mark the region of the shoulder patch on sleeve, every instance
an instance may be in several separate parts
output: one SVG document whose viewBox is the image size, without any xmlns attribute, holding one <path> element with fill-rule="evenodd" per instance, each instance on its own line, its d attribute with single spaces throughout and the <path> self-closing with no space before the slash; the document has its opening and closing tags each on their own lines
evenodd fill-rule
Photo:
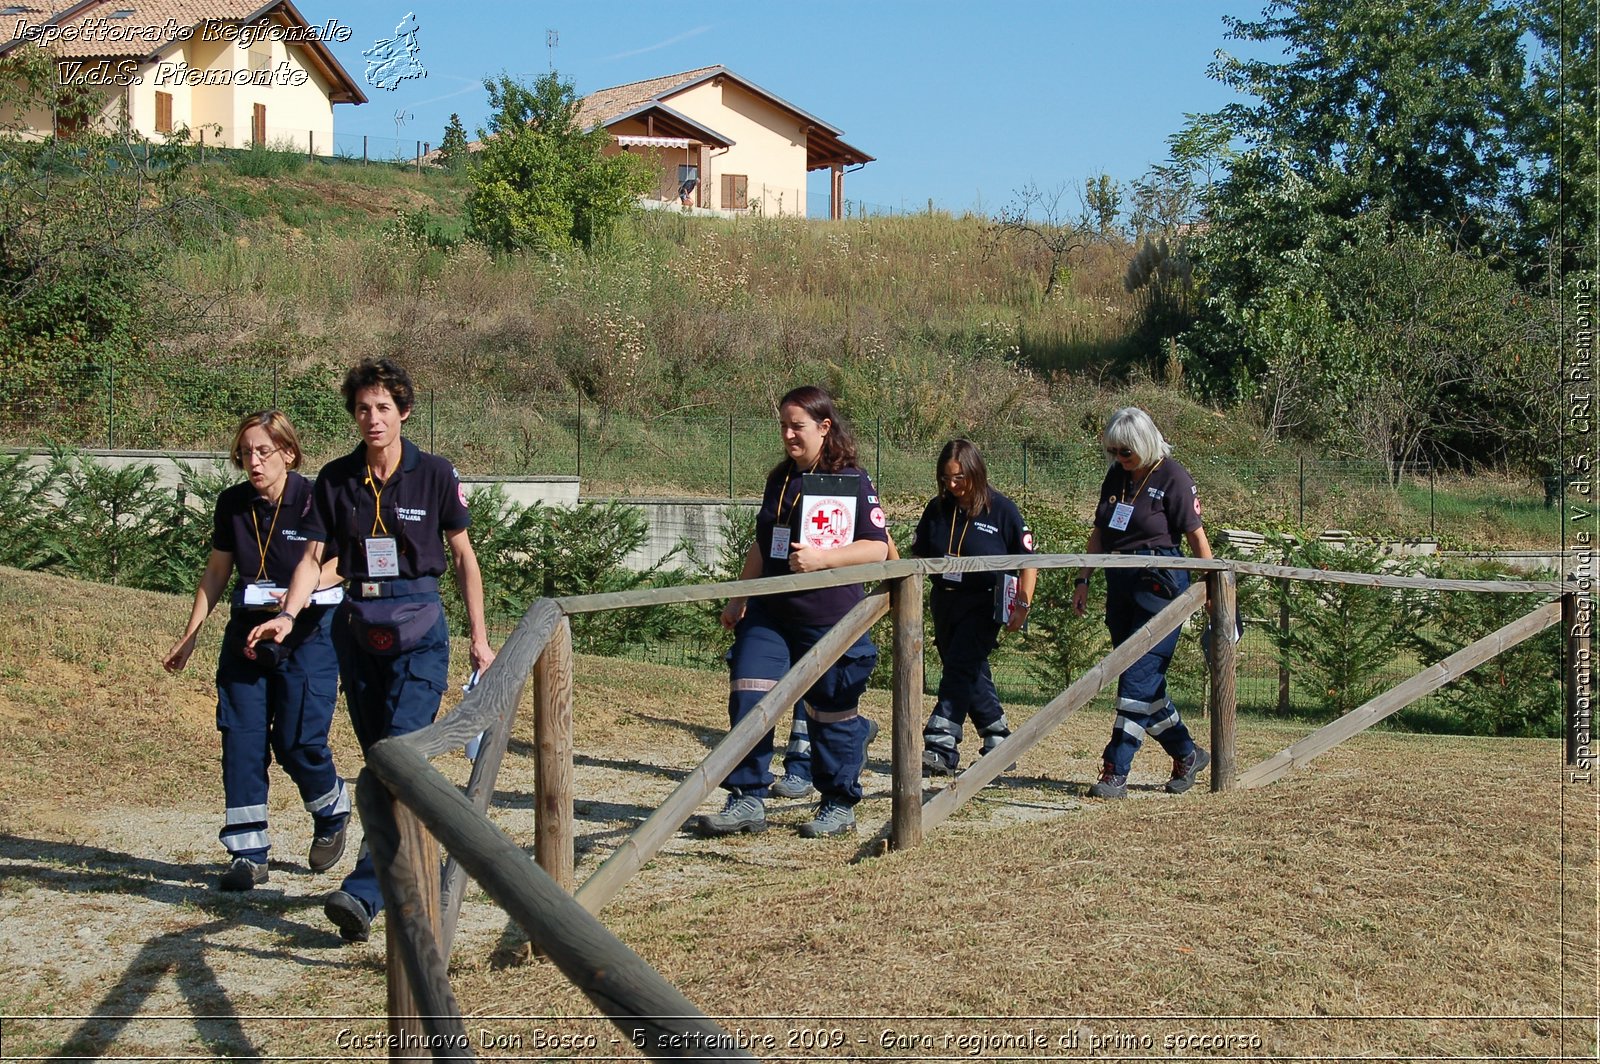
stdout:
<svg viewBox="0 0 1600 1064">
<path fill-rule="evenodd" d="M 467 495 L 464 484 L 460 483 L 458 479 L 457 486 L 458 499 L 463 507 L 468 507 Z"/>
<path fill-rule="evenodd" d="M 869 517 L 874 526 L 881 529 L 885 527 L 886 521 L 883 511 L 880 506 L 874 506 L 870 512 Z"/>
<path fill-rule="evenodd" d="M 1030 552 L 1034 551 L 1034 538 L 1030 530 L 1025 529 L 1022 538 L 1022 544 L 1025 549 Z"/>
</svg>

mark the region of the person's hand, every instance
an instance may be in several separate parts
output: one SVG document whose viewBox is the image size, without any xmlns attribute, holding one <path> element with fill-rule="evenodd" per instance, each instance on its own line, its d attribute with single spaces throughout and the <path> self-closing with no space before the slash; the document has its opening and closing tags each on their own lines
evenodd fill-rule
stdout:
<svg viewBox="0 0 1600 1064">
<path fill-rule="evenodd" d="M 263 639 L 280 644 L 293 628 L 294 619 L 283 614 L 252 629 L 246 637 L 246 648 L 252 648 Z"/>
<path fill-rule="evenodd" d="M 496 657 L 496 653 L 489 645 L 485 639 L 473 643 L 469 651 L 469 657 L 475 670 L 481 674 L 488 669 Z"/>
<path fill-rule="evenodd" d="M 189 635 L 178 641 L 171 649 L 162 662 L 164 669 L 169 672 L 176 673 L 184 669 L 195 647 L 195 635 Z"/>
<path fill-rule="evenodd" d="M 729 600 L 722 611 L 719 620 L 724 628 L 732 631 L 743 618 L 746 611 L 746 598 L 738 597 Z"/>
<path fill-rule="evenodd" d="M 1010 620 L 1006 623 L 1006 631 L 1013 633 L 1019 631 L 1023 626 L 1028 618 L 1031 608 L 1030 604 L 1016 603 L 1013 609 Z"/>
<path fill-rule="evenodd" d="M 1076 584 L 1074 590 L 1072 598 L 1072 608 L 1075 614 L 1080 617 L 1085 616 L 1088 597 L 1088 584 Z"/>
<path fill-rule="evenodd" d="M 818 548 L 799 545 L 791 548 L 788 560 L 790 571 L 797 573 L 819 572 L 827 568 L 824 551 Z"/>
</svg>

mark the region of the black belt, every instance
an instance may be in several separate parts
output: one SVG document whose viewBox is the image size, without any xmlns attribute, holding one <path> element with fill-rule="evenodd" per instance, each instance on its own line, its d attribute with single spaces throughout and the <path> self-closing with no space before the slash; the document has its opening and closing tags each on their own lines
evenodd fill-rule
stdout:
<svg viewBox="0 0 1600 1064">
<path fill-rule="evenodd" d="M 362 599 L 376 599 L 438 592 L 438 579 L 432 576 L 408 580 L 393 579 L 379 580 L 348 580 L 346 586 L 347 595 Z"/>
</svg>

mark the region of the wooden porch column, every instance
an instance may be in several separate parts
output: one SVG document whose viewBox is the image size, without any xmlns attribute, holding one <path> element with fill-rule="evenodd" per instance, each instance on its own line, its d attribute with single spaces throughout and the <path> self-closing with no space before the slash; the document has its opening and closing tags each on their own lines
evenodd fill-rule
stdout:
<svg viewBox="0 0 1600 1064">
<path fill-rule="evenodd" d="M 835 164 L 831 167 L 830 182 L 830 218 L 839 221 L 842 217 L 843 191 L 843 164 Z"/>
<path fill-rule="evenodd" d="M 699 149 L 698 162 L 699 181 L 696 191 L 696 206 L 706 208 L 710 206 L 709 197 L 709 189 L 711 184 L 710 163 L 710 150 L 708 145 L 701 145 Z"/>
</svg>

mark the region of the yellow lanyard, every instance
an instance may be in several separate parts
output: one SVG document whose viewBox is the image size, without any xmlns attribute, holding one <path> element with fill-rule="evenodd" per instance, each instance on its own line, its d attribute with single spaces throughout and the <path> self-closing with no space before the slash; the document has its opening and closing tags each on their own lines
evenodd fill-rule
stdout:
<svg viewBox="0 0 1600 1064">
<path fill-rule="evenodd" d="M 258 546 L 259 558 L 258 571 L 255 578 L 255 582 L 260 582 L 264 579 L 266 574 L 267 552 L 270 547 L 271 539 L 282 504 L 282 495 L 280 494 L 269 529 L 266 541 L 262 540 L 259 530 L 259 525 L 254 505 L 251 506 L 251 512 L 253 531 Z M 287 483 L 283 489 L 287 491 Z"/>
<path fill-rule="evenodd" d="M 784 526 L 783 510 L 784 498 L 790 478 L 795 469 L 791 468 L 790 472 L 786 473 L 783 485 L 780 489 L 780 495 L 775 522 L 776 527 Z M 798 504 L 803 493 L 803 485 L 801 490 L 790 503 L 790 516 L 792 519 L 794 509 Z M 807 473 L 814 471 L 820 462 L 820 454 L 817 459 Z"/>
<path fill-rule="evenodd" d="M 949 540 L 947 544 L 947 555 L 959 557 L 967 533 L 970 529 L 972 522 L 972 516 L 967 514 L 960 541 L 956 543 L 954 535 L 955 514 L 952 515 Z M 953 552 L 950 546 L 954 545 Z"/>
<path fill-rule="evenodd" d="M 375 480 L 372 470 L 368 464 L 368 475 L 366 481 L 367 486 L 372 490 L 375 502 L 375 516 L 373 525 L 369 535 L 376 535 L 381 531 L 385 535 L 389 534 L 386 525 L 381 516 L 381 498 L 383 486 Z"/>
<path fill-rule="evenodd" d="M 1132 504 L 1136 505 L 1138 499 L 1149 479 L 1164 460 L 1164 458 L 1159 460 L 1150 469 L 1133 493 Z M 1122 500 L 1125 504 L 1130 501 L 1125 495 Z M 1132 479 L 1130 475 L 1128 483 L 1132 484 Z"/>
</svg>

